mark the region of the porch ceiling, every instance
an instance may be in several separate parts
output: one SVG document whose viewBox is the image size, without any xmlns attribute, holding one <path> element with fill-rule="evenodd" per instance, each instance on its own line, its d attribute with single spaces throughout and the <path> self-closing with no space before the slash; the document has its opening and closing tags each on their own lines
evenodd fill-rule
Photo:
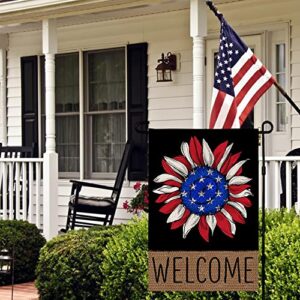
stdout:
<svg viewBox="0 0 300 300">
<path fill-rule="evenodd" d="M 96 18 L 101 21 L 112 19 L 128 17 L 169 11 L 189 8 L 189 0 L 105 0 L 17 0 L 13 1 L 5 2 L 0 3 L 0 25 L 10 25 L 10 27 L 26 23 L 31 23 L 30 24 L 49 18 L 58 18 L 63 25 L 68 25 L 68 23 L 74 23 L 75 17 L 78 22 L 78 17 L 82 20 L 98 17 Z"/>
</svg>

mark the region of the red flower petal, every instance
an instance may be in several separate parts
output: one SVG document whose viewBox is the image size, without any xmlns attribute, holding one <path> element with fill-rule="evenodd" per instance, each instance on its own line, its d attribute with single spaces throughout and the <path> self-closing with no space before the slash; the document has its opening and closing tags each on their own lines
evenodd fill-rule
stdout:
<svg viewBox="0 0 300 300">
<path fill-rule="evenodd" d="M 180 217 L 182 218 L 174 222 L 172 222 L 171 227 L 172 230 L 174 230 L 182 226 L 186 221 L 190 214 L 190 211 L 187 209 L 186 209 L 182 217 Z"/>
<path fill-rule="evenodd" d="M 161 207 L 159 211 L 165 214 L 169 214 L 182 202 L 181 199 L 176 199 L 166 204 L 162 207 Z"/>
<path fill-rule="evenodd" d="M 212 168 L 216 168 L 219 163 L 221 160 L 225 152 L 226 148 L 228 144 L 228 141 L 226 141 L 221 144 L 217 146 L 213 153 L 214 155 L 214 162 L 212 166 Z"/>
<path fill-rule="evenodd" d="M 240 213 L 240 212 L 233 207 L 227 204 L 227 205 L 224 206 L 224 207 L 228 213 L 232 216 L 233 221 L 234 221 L 241 224 L 245 224 L 245 220 L 243 216 Z"/>
<path fill-rule="evenodd" d="M 231 168 L 238 160 L 240 158 L 241 152 L 237 153 L 233 155 L 230 155 L 228 159 L 227 159 L 223 165 L 223 167 L 221 169 L 221 173 L 225 175 L 226 175 Z"/>
<path fill-rule="evenodd" d="M 252 205 L 251 199 L 250 201 L 248 198 L 244 197 L 240 198 L 236 198 L 230 197 L 230 201 L 237 202 L 241 203 L 242 204 L 246 207 L 251 207 Z"/>
<path fill-rule="evenodd" d="M 158 197 L 155 202 L 158 203 L 159 203 L 163 202 L 172 197 L 180 194 L 180 192 L 179 191 L 175 191 L 177 192 L 173 192 L 168 194 L 163 194 Z"/>
<path fill-rule="evenodd" d="M 181 187 L 182 183 L 177 182 L 173 180 L 168 180 L 163 183 L 170 186 Z"/>
<path fill-rule="evenodd" d="M 224 234 L 231 238 L 233 238 L 233 236 L 231 232 L 231 227 L 229 222 L 225 216 L 221 213 L 220 212 L 216 214 L 215 215 L 215 216 L 217 220 L 217 225 Z"/>
<path fill-rule="evenodd" d="M 250 185 L 248 184 L 245 184 L 241 185 L 229 185 L 228 188 L 230 193 L 236 194 L 240 193 L 246 189 L 250 187 Z"/>
<path fill-rule="evenodd" d="M 193 160 L 197 165 L 204 165 L 202 154 L 202 146 L 198 139 L 195 137 L 191 137 L 189 145 L 190 153 Z"/>
<path fill-rule="evenodd" d="M 200 220 L 198 224 L 198 228 L 199 232 L 203 239 L 207 242 L 209 242 L 209 227 L 206 221 L 206 217 L 201 215 Z"/>
<path fill-rule="evenodd" d="M 163 170 L 164 169 L 166 173 L 176 176 L 176 177 L 181 179 L 181 176 L 172 169 L 164 159 L 162 161 Z"/>
<path fill-rule="evenodd" d="M 183 155 L 178 156 L 174 157 L 174 159 L 180 162 L 186 166 L 189 171 L 191 171 L 192 168 L 190 164 L 187 160 Z"/>
</svg>

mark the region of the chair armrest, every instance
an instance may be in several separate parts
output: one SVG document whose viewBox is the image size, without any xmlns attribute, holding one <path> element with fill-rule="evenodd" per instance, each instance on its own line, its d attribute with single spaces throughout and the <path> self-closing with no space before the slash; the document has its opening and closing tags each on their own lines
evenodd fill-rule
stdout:
<svg viewBox="0 0 300 300">
<path fill-rule="evenodd" d="M 114 188 L 114 187 L 102 185 L 88 182 L 74 180 L 70 180 L 70 182 L 77 185 L 81 187 L 88 187 L 104 189 L 111 190 L 117 190 L 115 189 Z"/>
</svg>

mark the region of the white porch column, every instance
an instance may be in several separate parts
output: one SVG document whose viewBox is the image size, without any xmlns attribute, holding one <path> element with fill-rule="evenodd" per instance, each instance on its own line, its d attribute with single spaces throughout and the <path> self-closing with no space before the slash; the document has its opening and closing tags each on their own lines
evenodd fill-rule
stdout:
<svg viewBox="0 0 300 300">
<path fill-rule="evenodd" d="M 205 42 L 204 38 L 207 34 L 207 8 L 204 0 L 190 0 L 190 34 L 193 39 L 193 128 L 205 128 Z"/>
<path fill-rule="evenodd" d="M 43 52 L 45 56 L 45 104 L 46 130 L 46 151 L 44 155 L 43 182 L 43 213 L 44 235 L 47 241 L 58 234 L 58 201 L 57 197 L 58 181 L 58 156 L 55 150 L 56 145 L 55 138 L 55 54 L 57 50 L 56 20 L 53 19 L 49 20 L 43 20 Z"/>
<path fill-rule="evenodd" d="M 6 61 L 7 57 L 6 53 L 8 45 L 8 38 L 6 34 L 2 35 L 0 35 L 0 141 L 3 145 L 7 145 L 7 111 L 6 90 L 7 87 L 6 82 Z"/>
</svg>

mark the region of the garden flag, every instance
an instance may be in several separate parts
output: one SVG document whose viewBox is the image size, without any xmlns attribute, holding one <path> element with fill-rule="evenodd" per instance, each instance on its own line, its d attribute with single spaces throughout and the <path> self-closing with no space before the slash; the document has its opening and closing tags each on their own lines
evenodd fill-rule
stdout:
<svg viewBox="0 0 300 300">
<path fill-rule="evenodd" d="M 217 58 L 217 63 L 213 90 L 212 95 L 212 107 L 209 128 L 240 128 L 258 100 L 271 86 L 275 80 L 271 74 L 262 64 L 229 25 L 221 14 L 218 14 L 221 24 L 220 42 L 219 51 Z"/>
<path fill-rule="evenodd" d="M 193 291 L 232 291 L 237 290 L 252 291 L 257 289 L 258 281 L 258 131 L 253 129 L 227 130 L 150 129 L 149 136 L 149 190 L 150 194 L 149 213 L 149 289 L 153 291 Z"/>
</svg>

